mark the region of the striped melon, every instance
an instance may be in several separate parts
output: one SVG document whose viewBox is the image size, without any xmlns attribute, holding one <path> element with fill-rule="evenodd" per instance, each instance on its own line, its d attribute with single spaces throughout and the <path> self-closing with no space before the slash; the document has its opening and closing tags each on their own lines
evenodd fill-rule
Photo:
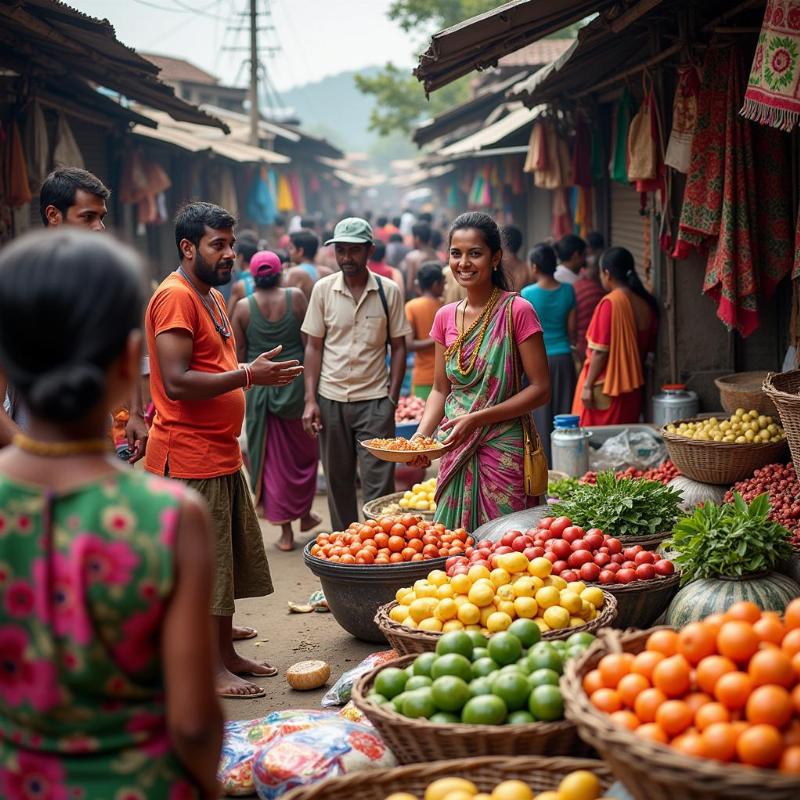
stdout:
<svg viewBox="0 0 800 800">
<path fill-rule="evenodd" d="M 734 602 L 747 600 L 754 603 L 764 610 L 774 610 L 782 612 L 789 602 L 800 595 L 800 584 L 786 576 L 775 572 L 768 572 L 755 577 L 736 579 L 718 579 L 710 578 L 693 581 L 681 589 L 673 599 L 666 613 L 665 623 L 678 629 L 690 622 L 700 620 L 713 613 L 726 611 Z"/>
</svg>

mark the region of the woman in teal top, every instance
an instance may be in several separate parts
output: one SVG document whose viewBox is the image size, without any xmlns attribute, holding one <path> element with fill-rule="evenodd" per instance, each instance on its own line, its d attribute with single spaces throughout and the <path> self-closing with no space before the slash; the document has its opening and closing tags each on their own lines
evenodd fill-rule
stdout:
<svg viewBox="0 0 800 800">
<path fill-rule="evenodd" d="M 301 420 L 304 407 L 304 385 L 302 381 L 294 381 L 285 386 L 255 386 L 248 392 L 245 423 L 248 445 L 251 487 L 268 522 L 283 528 L 277 547 L 290 551 L 294 546 L 293 522 L 299 519 L 301 532 L 310 530 L 322 521 L 311 509 L 317 483 L 318 445 L 304 431 Z M 239 361 L 247 362 L 281 345 L 280 359 L 303 361 L 305 342 L 300 330 L 307 308 L 306 297 L 300 289 L 280 286 L 283 266 L 278 256 L 270 251 L 260 251 L 251 258 L 250 268 L 255 284 L 253 295 L 237 302 L 232 319 Z"/>
<path fill-rule="evenodd" d="M 576 338 L 576 299 L 572 285 L 559 283 L 554 277 L 557 261 L 555 250 L 549 245 L 541 243 L 534 246 L 529 255 L 533 275 L 536 282 L 522 289 L 521 295 L 532 304 L 542 325 L 551 381 L 551 399 L 548 403 L 534 410 L 534 416 L 549 462 L 551 459 L 550 433 L 555 415 L 570 413 L 576 382 L 576 368 L 572 353 Z"/>
</svg>

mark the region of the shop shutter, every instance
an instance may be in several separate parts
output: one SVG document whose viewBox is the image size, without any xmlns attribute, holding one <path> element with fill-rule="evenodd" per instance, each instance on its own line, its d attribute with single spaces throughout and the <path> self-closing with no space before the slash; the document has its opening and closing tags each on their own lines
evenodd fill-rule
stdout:
<svg viewBox="0 0 800 800">
<path fill-rule="evenodd" d="M 109 188 L 114 189 L 112 178 L 112 167 L 109 157 L 109 145 L 112 138 L 112 132 L 109 128 L 77 118 L 68 114 L 67 119 L 84 160 L 85 168 L 103 181 Z"/>
<path fill-rule="evenodd" d="M 643 269 L 645 261 L 645 250 L 647 246 L 645 236 L 646 227 L 650 224 L 649 217 L 640 215 L 640 196 L 631 185 L 626 185 L 616 182 L 611 183 L 611 210 L 610 239 L 609 246 L 625 247 L 633 254 L 639 275 L 643 282 L 649 283 Z"/>
</svg>

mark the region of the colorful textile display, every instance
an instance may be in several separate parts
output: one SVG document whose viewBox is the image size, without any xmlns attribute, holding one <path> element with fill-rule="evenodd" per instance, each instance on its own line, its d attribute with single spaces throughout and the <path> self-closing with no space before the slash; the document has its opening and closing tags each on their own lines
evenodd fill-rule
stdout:
<svg viewBox="0 0 800 800">
<path fill-rule="evenodd" d="M 768 0 L 741 112 L 747 119 L 785 131 L 791 131 L 800 120 L 800 0 Z"/>
<path fill-rule="evenodd" d="M 271 225 L 277 213 L 274 184 L 274 176 L 268 171 L 266 167 L 262 166 L 255 176 L 249 190 L 245 206 L 247 217 L 255 223 L 263 225 Z"/>
<path fill-rule="evenodd" d="M 689 171 L 692 142 L 697 121 L 699 92 L 701 78 L 699 68 L 694 63 L 690 62 L 679 67 L 677 84 L 674 96 L 672 126 L 665 157 L 665 163 L 674 169 L 685 174 Z"/>
<path fill-rule="evenodd" d="M 612 180 L 626 184 L 628 183 L 627 165 L 628 133 L 631 121 L 635 111 L 634 101 L 627 87 L 625 87 L 622 94 L 615 107 L 612 120 L 611 152 L 609 166 L 609 175 Z"/>
<path fill-rule="evenodd" d="M 554 239 L 559 239 L 563 236 L 573 231 L 573 223 L 569 205 L 568 192 L 567 188 L 560 188 L 555 191 L 553 195 L 552 210 L 552 226 L 551 231 Z"/>
<path fill-rule="evenodd" d="M 286 212 L 291 211 L 294 207 L 294 199 L 292 195 L 291 186 L 287 177 L 285 174 L 281 174 L 278 179 L 277 202 L 277 207 L 280 212 Z"/>
</svg>

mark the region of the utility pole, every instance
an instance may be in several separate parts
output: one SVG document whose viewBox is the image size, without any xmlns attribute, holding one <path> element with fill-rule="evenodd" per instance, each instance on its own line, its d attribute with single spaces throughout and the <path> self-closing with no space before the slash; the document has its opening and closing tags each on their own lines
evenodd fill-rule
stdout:
<svg viewBox="0 0 800 800">
<path fill-rule="evenodd" d="M 250 145 L 259 146 L 259 116 L 258 93 L 258 38 L 257 15 L 257 0 L 250 0 L 250 87 L 249 91 L 250 109 Z"/>
</svg>

